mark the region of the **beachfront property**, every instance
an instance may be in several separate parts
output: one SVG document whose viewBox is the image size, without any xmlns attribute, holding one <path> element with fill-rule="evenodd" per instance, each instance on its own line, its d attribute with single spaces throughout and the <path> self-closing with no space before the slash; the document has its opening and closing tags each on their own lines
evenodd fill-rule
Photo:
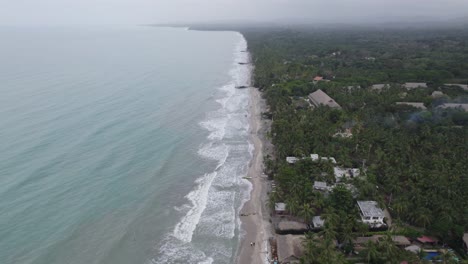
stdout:
<svg viewBox="0 0 468 264">
<path fill-rule="evenodd" d="M 278 234 L 302 234 L 306 233 L 309 229 L 308 225 L 302 222 L 287 220 L 282 220 L 278 222 L 277 223 L 275 227 L 275 232 Z"/>
<path fill-rule="evenodd" d="M 460 110 L 466 112 L 468 112 L 468 104 L 454 103 L 447 103 L 437 106 L 437 109 L 451 109 Z"/>
<path fill-rule="evenodd" d="M 468 254 L 468 233 L 464 233 L 463 238 L 463 245 L 466 253 Z"/>
<path fill-rule="evenodd" d="M 324 226 L 324 222 L 325 220 L 320 217 L 322 216 L 314 216 L 312 220 L 312 225 L 314 229 L 319 229 L 323 227 Z"/>
<path fill-rule="evenodd" d="M 327 106 L 331 108 L 337 109 L 341 109 L 341 106 L 330 97 L 324 92 L 320 89 L 310 94 L 309 95 L 308 97 L 311 103 L 316 107 L 323 106 Z"/>
<path fill-rule="evenodd" d="M 353 179 L 352 178 L 360 176 L 360 170 L 357 168 L 350 168 L 334 167 L 333 169 L 336 182 L 340 182 L 343 178 Z"/>
<path fill-rule="evenodd" d="M 410 89 L 423 88 L 428 88 L 427 83 L 408 82 L 402 85 L 402 86 L 407 89 L 410 90 Z"/>
<path fill-rule="evenodd" d="M 378 205 L 379 204 L 375 201 L 357 201 L 357 202 L 360 212 L 362 222 L 367 224 L 372 227 L 379 227 L 385 224 L 384 219 L 385 215 L 383 211 Z"/>
<path fill-rule="evenodd" d="M 396 102 L 397 105 L 403 105 L 412 106 L 412 107 L 424 110 L 427 110 L 426 105 L 425 107 L 424 103 L 420 102 Z"/>
<path fill-rule="evenodd" d="M 276 240 L 278 252 L 278 258 L 280 262 L 278 263 L 290 263 L 288 264 L 296 263 L 300 263 L 300 257 L 304 254 L 304 250 L 303 241 L 305 237 L 302 235 L 278 235 Z"/>
<path fill-rule="evenodd" d="M 279 215 L 282 215 L 286 213 L 286 204 L 284 203 L 275 203 L 275 213 Z"/>
</svg>

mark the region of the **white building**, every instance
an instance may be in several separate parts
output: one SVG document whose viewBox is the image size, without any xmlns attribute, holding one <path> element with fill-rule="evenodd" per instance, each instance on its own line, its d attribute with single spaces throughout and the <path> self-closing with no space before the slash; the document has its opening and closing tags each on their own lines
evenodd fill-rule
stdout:
<svg viewBox="0 0 468 264">
<path fill-rule="evenodd" d="M 278 214 L 285 214 L 286 210 L 286 204 L 284 203 L 275 203 L 275 212 Z"/>
<path fill-rule="evenodd" d="M 446 103 L 441 105 L 440 105 L 436 108 L 439 109 L 454 109 L 462 111 L 468 112 L 468 104 L 456 103 Z"/>
<path fill-rule="evenodd" d="M 420 102 L 396 102 L 397 105 L 405 105 L 412 106 L 412 107 L 424 110 L 427 110 L 426 105 L 425 107 L 424 103 Z"/>
<path fill-rule="evenodd" d="M 322 191 L 326 191 L 329 190 L 329 187 L 328 187 L 326 182 L 316 181 L 314 183 L 314 189 Z"/>
<path fill-rule="evenodd" d="M 334 174 L 336 182 L 340 182 L 343 178 L 352 178 L 360 176 L 360 170 L 357 168 L 350 168 L 334 167 Z"/>
<path fill-rule="evenodd" d="M 357 201 L 360 210 L 362 222 L 367 224 L 373 227 L 379 227 L 383 225 L 384 225 L 384 219 L 385 215 L 382 209 L 378 207 L 378 203 L 375 201 Z"/>
<path fill-rule="evenodd" d="M 324 219 L 321 218 L 321 216 L 314 216 L 312 220 L 312 224 L 314 228 L 322 228 L 324 225 Z"/>
<path fill-rule="evenodd" d="M 373 90 L 378 90 L 387 89 L 391 86 L 388 84 L 375 84 L 371 86 L 372 91 Z"/>
<path fill-rule="evenodd" d="M 293 164 L 300 160 L 299 158 L 295 157 L 286 157 L 286 161 L 291 164 Z"/>
<path fill-rule="evenodd" d="M 404 84 L 403 83 L 403 87 L 409 90 L 411 89 L 420 88 L 427 88 L 427 84 L 425 83 L 408 82 Z"/>
<path fill-rule="evenodd" d="M 321 157 L 317 154 L 311 154 L 310 156 L 313 162 L 314 161 L 320 161 L 318 160 L 333 162 L 331 163 L 335 164 L 337 163 L 335 158 L 333 157 Z"/>
</svg>

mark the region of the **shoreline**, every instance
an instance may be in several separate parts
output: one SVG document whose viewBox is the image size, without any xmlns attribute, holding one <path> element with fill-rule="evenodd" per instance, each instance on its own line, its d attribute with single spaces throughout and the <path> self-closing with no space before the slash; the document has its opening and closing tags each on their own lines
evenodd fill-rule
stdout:
<svg viewBox="0 0 468 264">
<path fill-rule="evenodd" d="M 250 103 L 249 104 L 250 118 L 249 116 L 250 132 L 249 139 L 254 146 L 253 156 L 248 168 L 247 177 L 251 177 L 252 189 L 250 195 L 250 199 L 246 201 L 239 214 L 247 214 L 241 217 L 241 237 L 237 256 L 235 262 L 241 264 L 250 263 L 254 264 L 259 263 L 266 263 L 269 258 L 268 243 L 268 239 L 271 235 L 271 225 L 269 221 L 269 214 L 266 207 L 267 197 L 267 176 L 263 174 L 264 167 L 263 162 L 265 127 L 261 118 L 261 114 L 265 108 L 265 103 L 261 97 L 261 92 L 255 88 L 249 88 Z M 254 247 L 250 244 L 255 241 Z"/>
</svg>

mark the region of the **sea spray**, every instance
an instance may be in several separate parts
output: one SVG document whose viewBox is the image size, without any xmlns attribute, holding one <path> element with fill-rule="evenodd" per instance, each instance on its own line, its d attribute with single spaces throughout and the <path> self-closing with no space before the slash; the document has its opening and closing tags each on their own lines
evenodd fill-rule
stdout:
<svg viewBox="0 0 468 264">
<path fill-rule="evenodd" d="M 240 238 L 235 236 L 240 233 L 240 225 L 239 212 L 243 205 L 248 199 L 252 187 L 250 183 L 242 178 L 246 174 L 253 152 L 253 145 L 248 141 L 249 129 L 248 116 L 249 97 L 248 90 L 236 89 L 238 85 L 250 85 L 251 65 L 242 65 L 238 62 L 244 62 L 249 60 L 248 53 L 241 52 L 247 48 L 245 39 L 239 34 L 239 43 L 235 48 L 232 66 L 230 73 L 232 79 L 229 83 L 219 87 L 214 98 L 221 108 L 206 114 L 206 119 L 200 122 L 200 126 L 208 131 L 207 142 L 200 145 L 198 152 L 201 158 L 218 162 L 214 170 L 196 180 L 194 189 L 186 197 L 189 203 L 184 206 L 177 207 L 178 211 L 185 212 L 183 217 L 175 226 L 173 231 L 160 243 L 158 256 L 153 259 L 150 263 L 232 263 Z"/>
</svg>

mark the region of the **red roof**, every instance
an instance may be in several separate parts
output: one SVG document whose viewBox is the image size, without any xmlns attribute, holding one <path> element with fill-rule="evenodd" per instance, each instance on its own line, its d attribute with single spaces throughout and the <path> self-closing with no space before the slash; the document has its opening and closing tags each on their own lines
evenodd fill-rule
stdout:
<svg viewBox="0 0 468 264">
<path fill-rule="evenodd" d="M 403 261 L 399 264 L 408 264 L 408 262 L 407 261 Z"/>
<path fill-rule="evenodd" d="M 319 76 L 317 76 L 312 80 L 316 81 L 320 81 L 323 80 L 323 77 Z"/>
<path fill-rule="evenodd" d="M 433 238 L 434 237 L 424 236 L 420 236 L 422 237 L 418 237 L 417 240 L 422 243 L 433 243 L 437 242 L 437 239 Z"/>
</svg>

